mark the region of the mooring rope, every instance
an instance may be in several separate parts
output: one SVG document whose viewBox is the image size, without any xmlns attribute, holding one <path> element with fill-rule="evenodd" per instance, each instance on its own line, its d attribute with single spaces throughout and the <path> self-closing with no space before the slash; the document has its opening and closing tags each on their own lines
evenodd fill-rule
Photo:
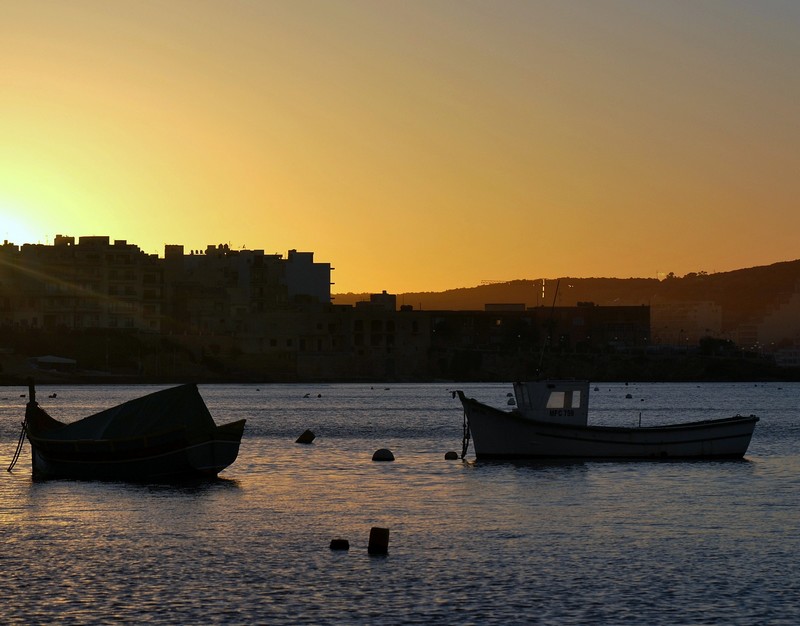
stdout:
<svg viewBox="0 0 800 626">
<path fill-rule="evenodd" d="M 22 422 L 22 427 L 17 446 L 11 462 L 6 471 L 11 472 L 18 460 L 21 454 L 24 443 L 24 440 L 26 432 L 25 421 Z"/>
<path fill-rule="evenodd" d="M 464 459 L 467 453 L 469 446 L 471 435 L 466 410 L 464 410 L 463 433 L 462 444 L 462 448 L 461 459 Z"/>
</svg>

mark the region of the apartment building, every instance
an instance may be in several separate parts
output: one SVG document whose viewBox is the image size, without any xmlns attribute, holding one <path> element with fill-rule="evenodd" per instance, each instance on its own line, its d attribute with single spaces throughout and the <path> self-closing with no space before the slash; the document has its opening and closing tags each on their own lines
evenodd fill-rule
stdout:
<svg viewBox="0 0 800 626">
<path fill-rule="evenodd" d="M 313 253 L 289 252 L 289 259 L 259 250 L 231 250 L 227 245 L 209 246 L 204 250 L 185 251 L 181 245 L 166 245 L 163 259 L 123 240 L 110 241 L 106 236 L 73 237 L 57 235 L 52 245 L 28 244 L 19 247 L 7 242 L 0 248 L 0 324 L 16 328 L 41 329 L 122 329 L 156 333 L 214 333 L 259 332 L 259 317 L 297 302 L 320 305 L 330 303 L 330 264 L 313 262 Z"/>
<path fill-rule="evenodd" d="M 110 241 L 108 237 L 82 237 L 76 242 L 74 237 L 57 235 L 53 245 L 25 244 L 20 248 L 6 243 L 0 251 L 0 291 L 2 295 L 1 324 L 9 326 L 32 329 L 132 329 L 160 333 L 163 295 L 163 271 L 156 256 L 144 253 L 138 247 L 123 240 Z"/>
</svg>

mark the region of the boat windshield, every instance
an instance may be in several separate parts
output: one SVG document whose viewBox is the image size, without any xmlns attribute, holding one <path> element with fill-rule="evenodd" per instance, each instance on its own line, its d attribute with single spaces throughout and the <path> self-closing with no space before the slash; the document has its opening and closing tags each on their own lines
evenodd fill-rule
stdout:
<svg viewBox="0 0 800 626">
<path fill-rule="evenodd" d="M 546 407 L 548 409 L 575 408 L 579 408 L 581 405 L 581 390 L 571 390 L 569 391 L 552 391 L 549 396 Z"/>
</svg>

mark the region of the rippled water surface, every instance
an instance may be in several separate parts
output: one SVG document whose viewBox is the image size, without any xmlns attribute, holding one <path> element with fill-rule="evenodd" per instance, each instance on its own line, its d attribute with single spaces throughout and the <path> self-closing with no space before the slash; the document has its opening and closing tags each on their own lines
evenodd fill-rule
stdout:
<svg viewBox="0 0 800 626">
<path fill-rule="evenodd" d="M 245 417 L 248 421 L 238 460 L 215 483 L 172 486 L 63 481 L 31 483 L 28 445 L 14 471 L 0 475 L 0 561 L 3 567 L 3 623 L 330 624 L 472 623 L 477 624 L 800 624 L 800 537 L 799 384 L 608 384 L 592 391 L 593 422 L 634 425 L 755 413 L 761 417 L 745 461 L 707 462 L 589 462 L 566 464 L 483 463 L 444 460 L 444 452 L 461 448 L 462 411 L 446 385 L 219 385 L 199 388 L 218 424 Z M 125 386 L 49 386 L 38 389 L 40 405 L 67 422 L 160 387 Z M 25 389 L 0 387 L 0 460 L 8 466 L 24 412 Z M 464 385 L 467 394 L 503 407 L 510 385 Z M 388 557 L 368 556 L 367 541 L 372 525 L 391 529 Z M 396 454 L 394 463 L 371 462 L 372 452 L 385 446 Z M 337 553 L 328 548 L 332 538 L 348 538 L 351 550 Z M 293 443 L 307 427 L 318 435 L 312 446 Z"/>
</svg>

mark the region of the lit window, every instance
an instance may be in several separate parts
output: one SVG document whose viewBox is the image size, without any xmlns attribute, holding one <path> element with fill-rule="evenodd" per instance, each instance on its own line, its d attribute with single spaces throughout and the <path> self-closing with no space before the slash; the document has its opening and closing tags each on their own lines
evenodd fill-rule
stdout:
<svg viewBox="0 0 800 626">
<path fill-rule="evenodd" d="M 561 391 L 553 391 L 550 395 L 547 404 L 547 408 L 550 409 L 564 408 L 565 396 L 565 392 Z"/>
</svg>

